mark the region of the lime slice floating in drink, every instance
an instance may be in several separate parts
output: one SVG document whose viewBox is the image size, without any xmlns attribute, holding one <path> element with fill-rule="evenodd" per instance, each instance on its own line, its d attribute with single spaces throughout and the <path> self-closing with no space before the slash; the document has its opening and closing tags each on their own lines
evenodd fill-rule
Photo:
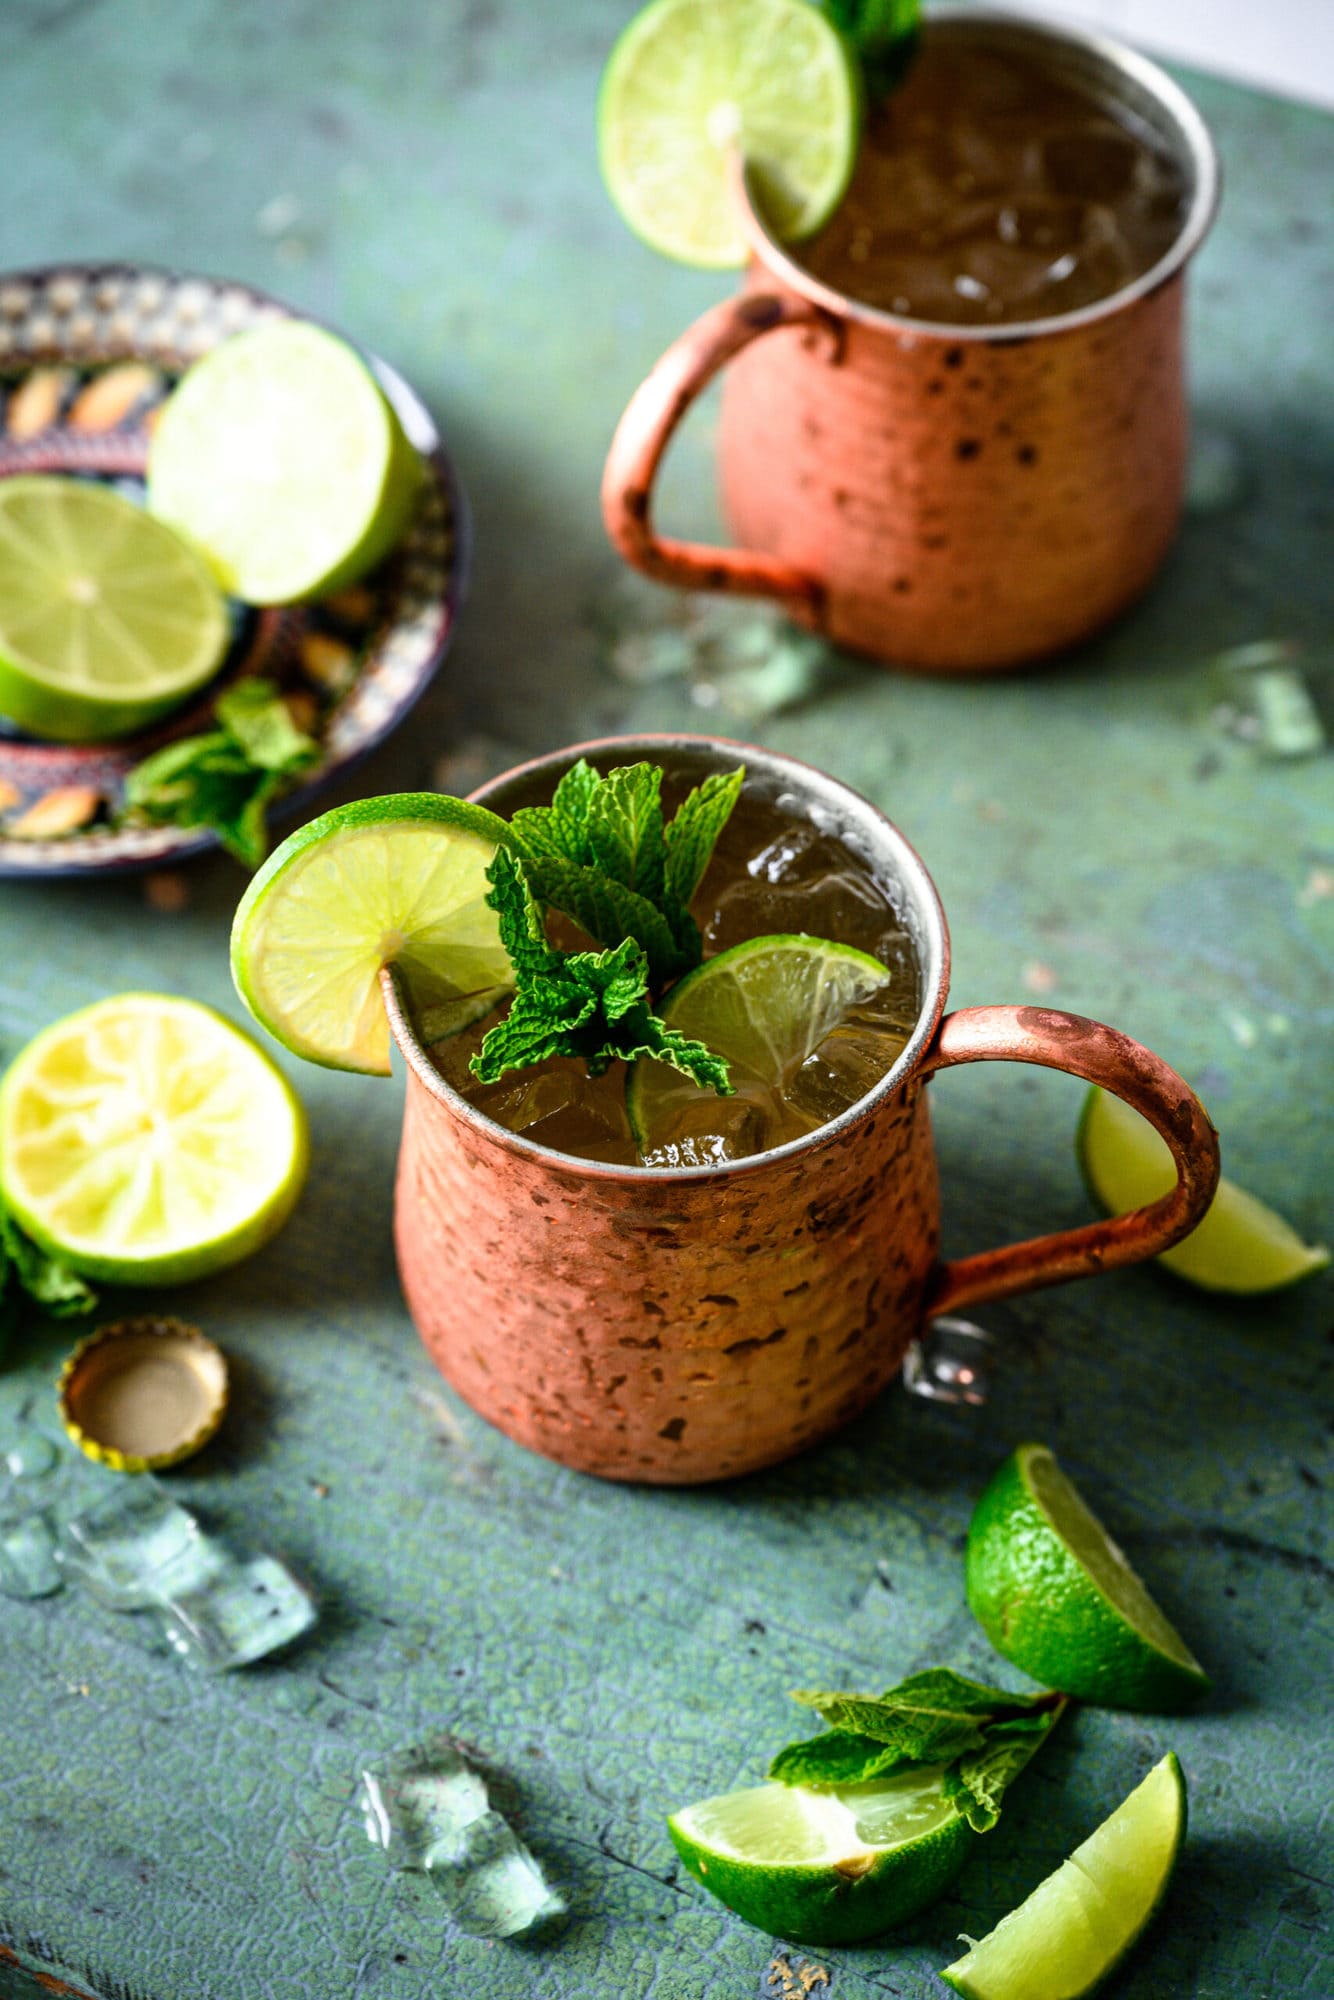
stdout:
<svg viewBox="0 0 1334 2000">
<path fill-rule="evenodd" d="M 700 1042 L 727 1061 L 735 1091 L 762 1099 L 779 1097 L 806 1060 L 851 1012 L 890 980 L 890 970 L 877 959 L 852 947 L 802 934 L 780 934 L 752 939 L 727 949 L 692 972 L 668 993 L 660 1011 L 665 1024 Z M 665 1063 L 643 1058 L 632 1066 L 627 1085 L 627 1104 L 631 1126 L 642 1153 L 647 1156 L 674 1127 L 679 1111 L 703 1102 L 697 1087 Z"/>
<path fill-rule="evenodd" d="M 393 962 L 403 975 L 419 1033 L 429 1043 L 482 1018 L 513 985 L 513 973 L 487 901 L 486 871 L 498 846 L 511 838 L 507 824 L 484 808 L 435 794 L 396 794 L 339 807 L 298 829 L 272 854 L 248 887 L 235 914 L 230 959 L 237 989 L 254 1015 L 288 1050 L 327 1067 L 380 1074 L 390 1072 L 389 1031 L 378 980 L 382 966 Z"/>
<path fill-rule="evenodd" d="M 771 1783 L 704 1800 L 673 1815 L 668 1822 L 669 1833 L 689 1872 L 719 1900 L 761 1930 L 803 1944 L 846 1944 L 872 1937 L 908 1919 L 937 1899 L 959 1871 L 976 1836 L 942 1790 L 942 1768 L 927 1767 L 828 1794 Z"/>
<path fill-rule="evenodd" d="M 940 1976 L 967 2000 L 1079 2000 L 1095 1991 L 1139 1939 L 1164 1898 L 1185 1834 L 1188 1813 L 1185 1781 L 1177 1758 L 1170 1753 L 1070 1857 L 990 1933 Z"/>
<path fill-rule="evenodd" d="M 349 584 L 387 555 L 407 524 L 421 480 L 421 461 L 366 363 L 345 342 L 311 323 L 286 319 L 230 338 L 191 367 L 161 410 L 148 454 L 148 488 L 150 509 L 198 544 L 227 590 L 254 604 L 279 604 L 312 598 Z"/>
<path fill-rule="evenodd" d="M 810 235 L 827 220 L 848 186 L 859 138 L 860 86 L 855 62 L 837 30 L 805 0 L 654 0 L 624 29 L 605 67 L 598 104 L 599 156 L 606 186 L 628 225 L 654 249 L 688 264 L 720 269 L 743 264 L 748 249 L 729 182 L 729 161 L 734 148 L 744 155 L 767 223 L 781 239 Z"/>
<path fill-rule="evenodd" d="M 225 601 L 203 561 L 178 535 L 111 488 L 81 479 L 34 475 L 0 480 L 0 714 L 37 735 L 68 742 L 101 741 L 133 733 L 157 719 L 210 679 L 225 654 L 231 628 Z"/>
<path fill-rule="evenodd" d="M 1145 1589 L 1144 1585 L 1045 1447 L 1029 1443 L 1019 1447 L 999 1469 L 977 1503 L 968 1532 L 965 1565 L 968 1602 L 995 1649 L 1033 1677 L 1064 1692 L 1113 1707 L 1157 1711 L 1177 1710 L 1208 1688 L 1208 1677 Z"/>
<path fill-rule="evenodd" d="M 1235 1294 L 1256 1294 L 1284 1287 L 1330 1264 L 1329 1249 L 1307 1245 L 1281 1216 L 1229 1180 L 1223 1179 L 1202 1222 L 1186 1237 L 1156 1260 L 1169 1270 L 1206 1289 Z M 1078 1162 L 1092 1197 L 1106 1212 L 1119 1214 L 1155 1200 L 1174 1186 L 1176 1174 L 1167 1145 L 1146 1121 L 1118 1098 L 1094 1087 L 1086 1099 L 1076 1140 Z"/>
<path fill-rule="evenodd" d="M 39 1033 L 17 1056 L 0 1085 L 0 1197 L 18 1224 L 41 1246 L 87 1276 L 119 1283 L 166 1285 L 204 1276 L 249 1254 L 276 1232 L 291 1211 L 305 1178 L 309 1147 L 304 1113 L 288 1082 L 249 1036 L 204 1005 L 174 996 L 135 992 L 96 1002 Z"/>
</svg>

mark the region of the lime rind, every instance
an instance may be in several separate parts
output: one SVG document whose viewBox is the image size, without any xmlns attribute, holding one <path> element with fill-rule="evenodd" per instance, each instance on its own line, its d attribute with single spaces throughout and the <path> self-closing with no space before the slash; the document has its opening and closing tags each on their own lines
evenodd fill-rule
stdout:
<svg viewBox="0 0 1334 2000">
<path fill-rule="evenodd" d="M 0 712 L 35 734 L 61 741 L 101 741 L 131 733 L 159 718 L 208 681 L 220 666 L 231 636 L 228 609 L 206 565 L 188 542 L 113 489 L 88 481 L 50 475 L 24 475 L 0 482 Z"/>
<path fill-rule="evenodd" d="M 848 1944 L 865 1940 L 911 1918 L 942 1895 L 963 1865 L 977 1836 L 942 1792 L 940 1768 L 927 1768 L 828 1795 L 772 1783 L 701 1801 L 669 1818 L 668 1831 L 688 1871 L 703 1887 L 757 1928 L 805 1944 Z"/>
<path fill-rule="evenodd" d="M 378 978 L 384 964 L 398 967 L 421 1039 L 436 1041 L 485 1016 L 512 987 L 512 970 L 499 936 L 498 919 L 487 903 L 486 871 L 497 847 L 512 840 L 507 824 L 483 807 L 434 794 L 397 794 L 338 807 L 297 830 L 271 855 L 248 887 L 234 916 L 230 961 L 237 990 L 256 1019 L 290 1051 L 325 1067 L 374 1074 L 390 1072 L 390 1035 Z"/>
<path fill-rule="evenodd" d="M 1287 1287 L 1329 1266 L 1330 1250 L 1307 1244 L 1278 1213 L 1224 1177 L 1205 1216 L 1192 1232 L 1155 1260 L 1163 1268 L 1201 1288 L 1234 1295 L 1255 1295 Z M 1076 1138 L 1076 1150 L 1081 1172 L 1093 1200 L 1106 1212 L 1120 1215 L 1169 1193 L 1177 1178 L 1170 1151 L 1157 1132 L 1122 1100 L 1094 1086 L 1085 1099 Z"/>
<path fill-rule="evenodd" d="M 109 1282 L 162 1285 L 186 1282 L 221 1269 L 260 1248 L 286 1221 L 305 1181 L 310 1151 L 305 1113 L 288 1080 L 252 1037 L 209 1006 L 175 996 L 135 992 L 96 1002 L 42 1031 L 24 1047 L 0 1083 L 0 1194 L 15 1220 L 35 1242 L 85 1276 Z"/>
<path fill-rule="evenodd" d="M 660 253 L 700 268 L 731 268 L 744 263 L 748 247 L 729 180 L 731 148 L 743 151 L 769 227 L 785 241 L 812 235 L 827 220 L 845 193 L 855 162 L 861 111 L 860 67 L 835 27 L 804 0 L 654 0 L 625 27 L 606 64 L 599 93 L 597 121 L 600 164 L 607 189 L 629 228 Z"/>
<path fill-rule="evenodd" d="M 231 337 L 192 366 L 161 410 L 148 453 L 148 501 L 153 512 L 195 542 L 227 590 L 253 604 L 280 604 L 307 600 L 350 585 L 382 560 L 404 532 L 422 480 L 422 464 L 396 413 L 364 360 L 347 342 L 308 321 L 279 320 Z"/>
<path fill-rule="evenodd" d="M 977 1502 L 968 1531 L 964 1569 L 968 1602 L 995 1649 L 1035 1679 L 1089 1701 L 1124 1709 L 1171 1712 L 1196 1700 L 1209 1686 L 1207 1675 L 1045 1446 L 1021 1445 L 999 1469 Z"/>
<path fill-rule="evenodd" d="M 1086 2000 L 1127 1956 L 1161 1907 L 1185 1838 L 1189 1812 L 1185 1780 L 1177 1757 L 1170 1752 L 1063 1864 L 961 1959 L 941 1971 L 941 1979 L 968 2000 Z"/>
</svg>

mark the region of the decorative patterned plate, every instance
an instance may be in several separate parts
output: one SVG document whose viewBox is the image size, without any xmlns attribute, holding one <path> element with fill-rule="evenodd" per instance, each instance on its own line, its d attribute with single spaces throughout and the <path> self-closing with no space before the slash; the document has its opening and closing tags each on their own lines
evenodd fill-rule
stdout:
<svg viewBox="0 0 1334 2000">
<path fill-rule="evenodd" d="M 432 679 L 450 642 L 466 577 L 468 539 L 465 503 L 431 417 L 413 391 L 390 367 L 367 358 L 429 470 L 415 517 L 394 555 L 364 582 L 312 604 L 261 611 L 237 607 L 235 637 L 223 669 L 201 696 L 149 732 L 113 744 L 61 745 L 25 737 L 0 720 L 0 876 L 90 875 L 167 865 L 218 844 L 208 830 L 121 825 L 117 819 L 128 769 L 161 743 L 208 728 L 216 694 L 241 675 L 261 673 L 280 684 L 298 721 L 322 743 L 323 757 L 278 804 L 277 816 L 291 816 L 374 747 L 401 721 Z M 291 312 L 277 300 L 241 284 L 123 264 L 69 265 L 0 276 L 0 477 L 36 471 L 101 476 L 140 493 L 154 410 L 189 363 L 228 335 Z"/>
</svg>

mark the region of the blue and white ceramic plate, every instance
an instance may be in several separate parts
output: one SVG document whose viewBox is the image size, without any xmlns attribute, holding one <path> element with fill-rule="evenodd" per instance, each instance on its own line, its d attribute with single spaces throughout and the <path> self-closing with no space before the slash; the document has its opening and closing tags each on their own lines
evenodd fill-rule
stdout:
<svg viewBox="0 0 1334 2000">
<path fill-rule="evenodd" d="M 397 726 L 430 683 L 450 643 L 467 574 L 467 520 L 462 494 L 431 417 L 417 396 L 391 368 L 367 357 L 429 471 L 415 517 L 393 556 L 363 583 L 312 604 L 259 611 L 237 607 L 233 644 L 219 676 L 201 696 L 149 732 L 114 744 L 72 746 L 34 740 L 0 723 L 0 875 L 12 878 L 101 874 L 169 865 L 217 844 L 206 830 L 118 825 L 126 772 L 161 743 L 208 728 L 216 694 L 243 674 L 262 674 L 278 683 L 325 754 L 276 808 L 279 817 L 295 816 Z M 0 477 L 40 471 L 99 477 L 140 492 L 153 413 L 188 364 L 227 336 L 291 311 L 278 301 L 242 284 L 122 264 L 69 264 L 0 276 Z"/>
</svg>

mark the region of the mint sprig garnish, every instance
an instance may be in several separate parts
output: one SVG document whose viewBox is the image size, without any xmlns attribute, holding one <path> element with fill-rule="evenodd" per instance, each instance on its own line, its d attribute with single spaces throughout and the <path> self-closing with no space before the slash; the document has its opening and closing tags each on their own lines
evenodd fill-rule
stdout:
<svg viewBox="0 0 1334 2000">
<path fill-rule="evenodd" d="M 688 908 L 741 790 L 745 768 L 710 775 L 686 797 L 670 822 L 665 822 L 661 801 L 662 769 L 646 762 L 620 767 L 601 777 L 581 758 L 562 778 L 549 807 L 517 809 L 510 820 L 521 848 L 529 860 L 531 889 L 543 902 L 573 919 L 597 943 L 613 948 L 630 935 L 647 955 L 654 991 L 701 963 L 702 939 Z"/>
<path fill-rule="evenodd" d="M 125 781 L 125 816 L 157 824 L 210 828 L 235 858 L 253 870 L 259 866 L 267 850 L 266 807 L 293 777 L 319 759 L 319 743 L 297 728 L 275 685 L 261 678 L 245 678 L 219 697 L 214 709 L 215 729 L 170 743 L 132 768 Z"/>
<path fill-rule="evenodd" d="M 886 1777 L 914 1767 L 947 1765 L 943 1788 L 976 1831 L 987 1831 L 997 1823 L 1003 1791 L 1040 1747 L 1068 1703 L 1062 1693 L 1016 1694 L 977 1683 L 945 1667 L 914 1674 L 878 1698 L 845 1692 L 793 1691 L 794 1700 L 818 1711 L 829 1726 L 821 1735 L 791 1744 L 774 1758 L 767 1775 L 780 1782 L 823 1792 Z"/>
<path fill-rule="evenodd" d="M 0 1338 L 13 1331 L 23 1312 L 23 1298 L 54 1317 L 76 1316 L 91 1311 L 97 1303 L 96 1295 L 84 1280 L 30 1239 L 0 1203 Z"/>
<path fill-rule="evenodd" d="M 872 103 L 899 84 L 915 49 L 920 29 L 921 0 L 820 0 L 821 8 L 843 34 L 860 61 Z"/>
<path fill-rule="evenodd" d="M 722 1096 L 732 1091 L 726 1064 L 703 1045 L 664 1025 L 649 1004 L 649 964 L 646 952 L 634 937 L 625 937 L 613 948 L 595 954 L 557 951 L 546 938 L 544 914 L 526 878 L 529 864 L 501 846 L 490 865 L 488 903 L 497 913 L 501 938 L 515 971 L 516 991 L 506 1018 L 488 1031 L 469 1067 L 482 1083 L 493 1083 L 509 1071 L 559 1055 L 584 1060 L 591 1075 L 601 1075 L 613 1060 L 632 1061 L 642 1055 L 665 1061 Z"/>
</svg>

